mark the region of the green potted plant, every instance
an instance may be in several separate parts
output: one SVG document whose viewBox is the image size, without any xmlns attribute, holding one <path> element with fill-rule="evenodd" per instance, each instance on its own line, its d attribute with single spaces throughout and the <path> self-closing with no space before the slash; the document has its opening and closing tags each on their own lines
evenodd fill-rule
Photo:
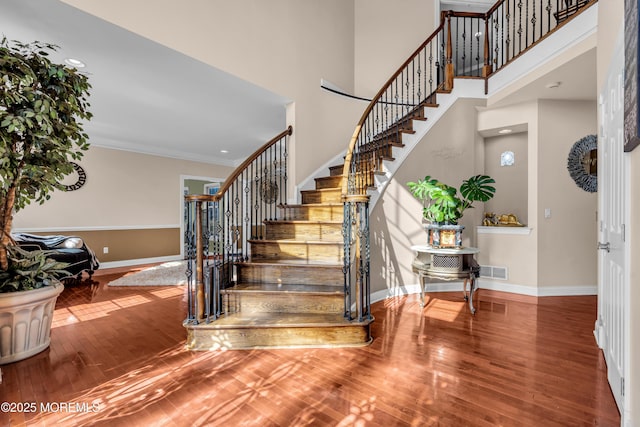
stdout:
<svg viewBox="0 0 640 427">
<path fill-rule="evenodd" d="M 84 133 L 81 120 L 90 120 L 88 99 L 90 86 L 87 77 L 73 68 L 52 62 L 48 56 L 57 50 L 57 46 L 41 42 L 25 43 L 9 41 L 4 36 L 0 42 L 0 329 L 11 332 L 10 336 L 5 331 L 0 339 L 0 364 L 19 360 L 43 350 L 49 345 L 50 327 L 55 300 L 63 288 L 56 278 L 61 273 L 62 265 L 48 259 L 46 252 L 28 252 L 16 247 L 11 235 L 13 214 L 32 202 L 42 203 L 49 199 L 51 191 L 61 187 L 60 183 L 65 176 L 73 172 L 72 160 L 79 160 L 88 146 L 88 136 Z"/>
<path fill-rule="evenodd" d="M 495 194 L 494 179 L 487 175 L 478 174 L 464 181 L 460 187 L 461 198 L 458 194 L 458 189 L 443 183 L 429 176 L 415 182 L 408 182 L 407 185 L 414 197 L 423 202 L 423 219 L 428 223 L 426 227 L 429 237 L 428 242 L 435 247 L 461 247 L 461 234 L 464 227 L 458 224 L 459 219 L 463 216 L 465 210 L 473 207 L 474 202 L 485 202 L 491 199 Z"/>
</svg>

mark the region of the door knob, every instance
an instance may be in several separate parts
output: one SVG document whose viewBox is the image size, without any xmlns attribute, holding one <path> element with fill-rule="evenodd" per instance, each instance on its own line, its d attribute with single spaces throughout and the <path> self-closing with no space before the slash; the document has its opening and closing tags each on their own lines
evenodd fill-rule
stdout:
<svg viewBox="0 0 640 427">
<path fill-rule="evenodd" d="M 598 241 L 597 249 L 602 250 L 606 250 L 608 254 L 610 251 L 610 242 L 603 243 L 599 242 Z"/>
</svg>

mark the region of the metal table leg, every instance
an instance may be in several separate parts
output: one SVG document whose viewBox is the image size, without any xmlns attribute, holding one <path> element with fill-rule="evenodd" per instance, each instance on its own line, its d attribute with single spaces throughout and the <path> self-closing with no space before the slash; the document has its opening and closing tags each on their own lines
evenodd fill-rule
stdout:
<svg viewBox="0 0 640 427">
<path fill-rule="evenodd" d="M 423 308 L 424 306 L 424 296 L 426 285 L 426 277 L 423 273 L 419 273 L 420 291 L 420 307 Z"/>
<path fill-rule="evenodd" d="M 475 314 L 476 310 L 473 303 L 473 296 L 477 291 L 475 274 L 472 271 L 469 275 L 469 277 L 464 279 L 463 289 L 464 297 L 465 301 L 468 301 L 470 310 L 472 314 Z M 467 287 L 467 282 L 469 282 L 469 292 L 468 295 L 466 289 Z"/>
</svg>

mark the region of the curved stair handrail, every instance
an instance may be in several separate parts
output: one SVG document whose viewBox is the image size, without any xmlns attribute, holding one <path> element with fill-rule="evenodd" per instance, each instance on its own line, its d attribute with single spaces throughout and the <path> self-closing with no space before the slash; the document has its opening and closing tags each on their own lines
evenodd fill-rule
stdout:
<svg viewBox="0 0 640 427">
<path fill-rule="evenodd" d="M 437 29 L 412 54 L 387 81 L 373 98 L 363 113 L 350 140 L 345 157 L 343 172 L 342 193 L 343 198 L 352 195 L 366 194 L 366 190 L 373 182 L 373 174 L 377 168 L 375 156 L 384 144 L 385 139 L 390 142 L 401 133 L 400 127 L 394 132 L 389 132 L 393 125 L 400 122 L 401 116 L 398 115 L 402 109 L 418 111 L 417 107 L 431 99 L 437 88 L 444 80 L 443 58 L 438 58 L 439 52 L 438 46 L 434 45 L 434 41 L 442 43 L 444 34 L 445 19 L 443 19 Z M 410 92 L 408 87 L 405 95 L 405 72 L 408 80 L 410 72 L 407 68 L 412 65 L 411 75 L 420 81 L 418 91 Z M 374 140 L 374 136 L 383 135 L 378 143 Z M 386 139 L 383 132 L 388 132 Z M 427 58 L 429 65 L 427 70 Z M 365 163 L 371 161 L 371 165 Z M 360 168 L 358 164 L 365 166 Z M 416 68 L 416 57 L 418 62 Z"/>
</svg>

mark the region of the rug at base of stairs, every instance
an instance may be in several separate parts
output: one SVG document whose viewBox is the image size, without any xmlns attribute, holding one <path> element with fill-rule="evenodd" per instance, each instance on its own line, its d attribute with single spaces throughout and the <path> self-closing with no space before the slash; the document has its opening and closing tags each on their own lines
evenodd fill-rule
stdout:
<svg viewBox="0 0 640 427">
<path fill-rule="evenodd" d="M 186 262 L 182 261 L 170 261 L 154 266 L 145 268 L 139 271 L 133 272 L 108 283 L 108 286 L 178 286 L 187 284 L 186 269 Z"/>
</svg>

